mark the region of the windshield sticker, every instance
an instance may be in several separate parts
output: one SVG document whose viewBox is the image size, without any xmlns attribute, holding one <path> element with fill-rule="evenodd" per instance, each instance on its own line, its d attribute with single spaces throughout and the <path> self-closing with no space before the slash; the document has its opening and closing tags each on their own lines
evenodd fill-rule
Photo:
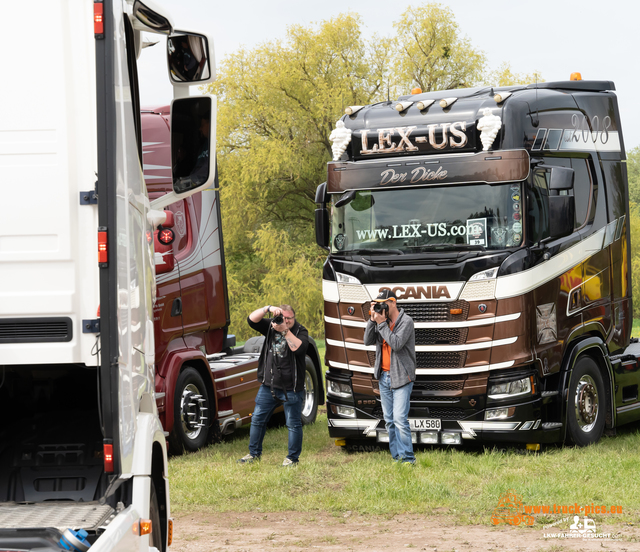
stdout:
<svg viewBox="0 0 640 552">
<path fill-rule="evenodd" d="M 467 219 L 467 244 L 472 245 L 487 246 L 487 221 L 486 217 L 481 219 Z"/>
<path fill-rule="evenodd" d="M 335 236 L 334 242 L 336 249 L 341 250 L 344 248 L 346 241 L 346 236 L 343 234 L 339 234 Z"/>
<path fill-rule="evenodd" d="M 508 238 L 508 232 L 507 228 L 503 227 L 495 227 L 491 229 L 492 235 L 492 241 L 494 245 L 502 246 L 502 247 L 506 246 Z"/>
<path fill-rule="evenodd" d="M 511 196 L 511 199 L 515 202 L 519 202 L 520 200 L 520 195 L 519 191 L 517 192 L 513 192 Z"/>
<path fill-rule="evenodd" d="M 522 230 L 522 224 L 519 222 L 514 222 L 512 226 L 512 231 L 517 234 L 520 234 Z"/>
<path fill-rule="evenodd" d="M 515 212 L 519 212 L 520 210 L 520 203 L 515 202 L 514 204 L 513 202 L 513 209 Z"/>
</svg>

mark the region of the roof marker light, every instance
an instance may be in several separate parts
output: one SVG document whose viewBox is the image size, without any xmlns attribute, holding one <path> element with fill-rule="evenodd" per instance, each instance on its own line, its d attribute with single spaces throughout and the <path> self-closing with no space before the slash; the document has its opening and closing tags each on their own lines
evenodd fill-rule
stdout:
<svg viewBox="0 0 640 552">
<path fill-rule="evenodd" d="M 365 106 L 349 106 L 343 111 L 348 115 L 353 115 L 363 108 Z"/>
<path fill-rule="evenodd" d="M 512 95 L 512 93 L 507 91 L 503 91 L 505 92 L 501 92 L 494 95 L 494 99 L 496 103 L 501 103 L 507 99 L 508 97 Z"/>
<path fill-rule="evenodd" d="M 582 79 L 581 73 L 579 72 L 573 72 L 572 74 L 571 72 L 570 79 L 572 81 L 581 81 Z"/>
<path fill-rule="evenodd" d="M 456 102 L 458 98 L 454 97 L 449 97 L 451 98 L 445 98 L 440 100 L 439 105 L 443 108 L 449 107 L 454 103 Z"/>
<path fill-rule="evenodd" d="M 416 87 L 412 89 L 411 92 L 412 96 L 414 94 L 418 94 L 422 93 L 422 89 L 420 87 Z"/>
<path fill-rule="evenodd" d="M 395 109 L 399 112 L 405 111 L 405 110 L 411 106 L 415 102 L 407 101 L 400 101 L 395 105 Z"/>
<path fill-rule="evenodd" d="M 432 105 L 435 101 L 436 100 L 422 100 L 417 103 L 417 108 L 421 111 L 425 110 L 426 109 Z"/>
</svg>

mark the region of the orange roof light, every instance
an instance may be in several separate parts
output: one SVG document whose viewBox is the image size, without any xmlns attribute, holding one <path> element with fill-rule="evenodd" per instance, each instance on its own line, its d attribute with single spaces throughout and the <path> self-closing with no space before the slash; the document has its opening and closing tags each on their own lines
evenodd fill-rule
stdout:
<svg viewBox="0 0 640 552">
<path fill-rule="evenodd" d="M 411 94 L 418 94 L 422 93 L 422 89 L 420 87 L 416 87 L 411 90 Z"/>
<path fill-rule="evenodd" d="M 577 72 L 573 72 L 570 77 L 570 80 L 573 81 L 581 81 L 582 79 L 581 73 Z"/>
</svg>

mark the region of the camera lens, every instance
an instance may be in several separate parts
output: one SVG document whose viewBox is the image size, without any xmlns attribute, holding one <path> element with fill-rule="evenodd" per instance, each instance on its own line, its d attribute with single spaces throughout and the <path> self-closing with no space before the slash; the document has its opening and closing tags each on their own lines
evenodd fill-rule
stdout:
<svg viewBox="0 0 640 552">
<path fill-rule="evenodd" d="M 280 314 L 275 316 L 274 315 L 273 322 L 274 324 L 279 325 L 283 323 L 284 322 L 284 318 L 282 314 Z"/>
</svg>

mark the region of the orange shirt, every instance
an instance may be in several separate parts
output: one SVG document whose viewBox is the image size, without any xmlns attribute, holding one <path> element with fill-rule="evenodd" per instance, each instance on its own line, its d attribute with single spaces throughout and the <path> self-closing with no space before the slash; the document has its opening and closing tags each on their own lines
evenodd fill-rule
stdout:
<svg viewBox="0 0 640 552">
<path fill-rule="evenodd" d="M 382 350 L 382 357 L 381 362 L 383 371 L 390 371 L 390 359 L 391 349 L 388 343 L 383 339 Z M 390 330 L 393 330 L 395 323 L 389 323 Z"/>
</svg>

